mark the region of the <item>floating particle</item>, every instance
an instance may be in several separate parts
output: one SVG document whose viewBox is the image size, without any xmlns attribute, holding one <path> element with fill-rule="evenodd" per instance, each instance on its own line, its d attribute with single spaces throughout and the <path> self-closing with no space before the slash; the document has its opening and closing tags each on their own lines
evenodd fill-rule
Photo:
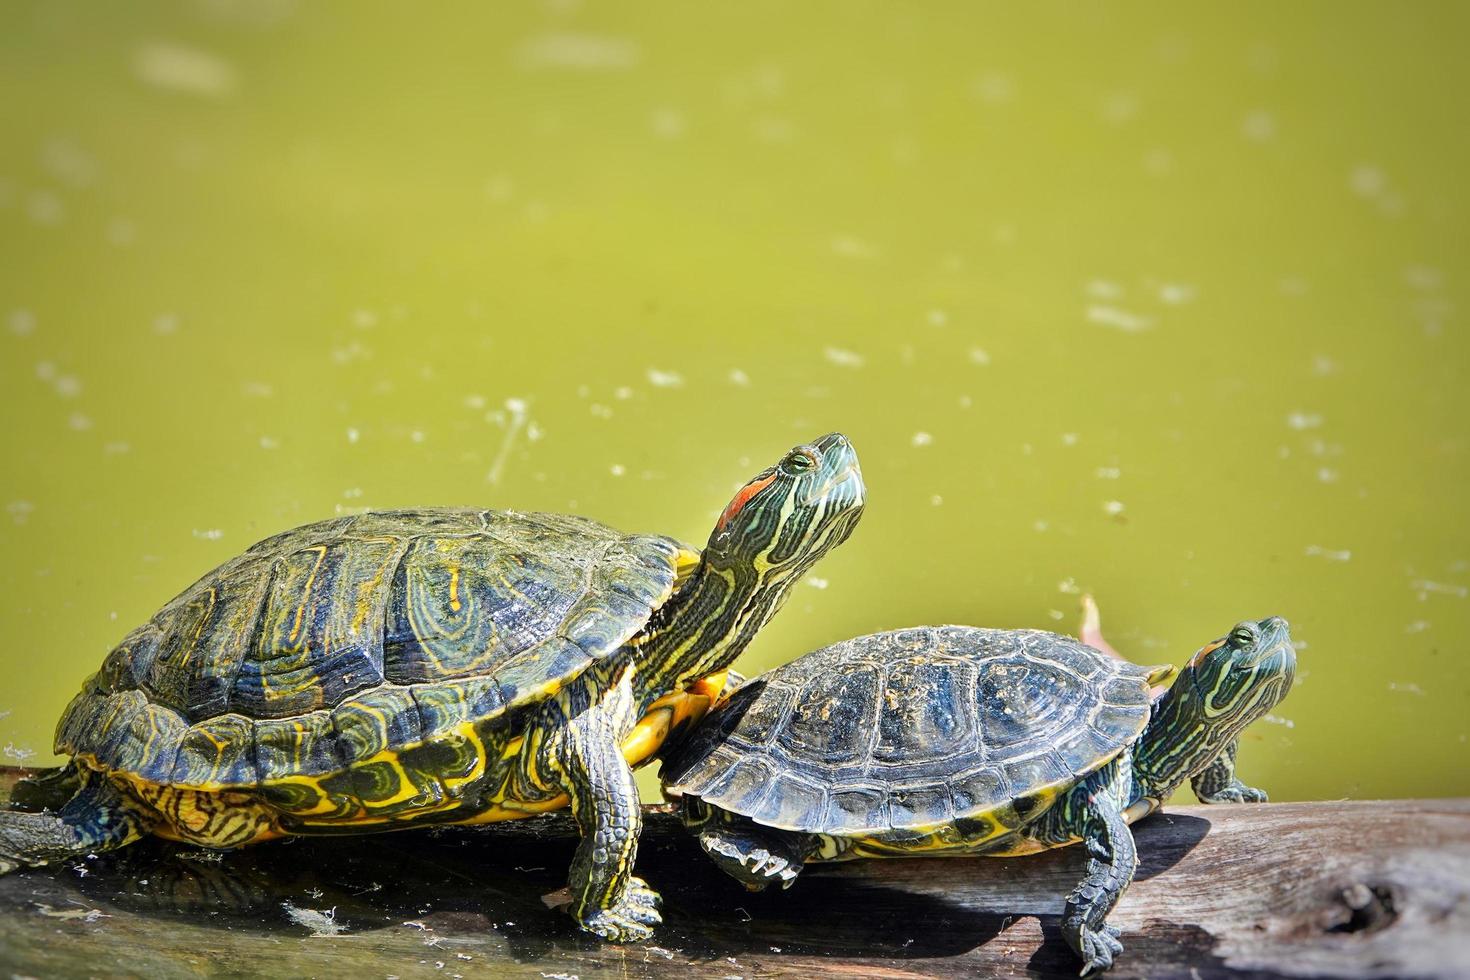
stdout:
<svg viewBox="0 0 1470 980">
<path fill-rule="evenodd" d="M 750 378 L 743 370 L 737 369 L 731 369 L 727 376 L 730 383 L 740 387 L 748 387 L 750 383 Z"/>
<path fill-rule="evenodd" d="M 360 308 L 353 311 L 350 316 L 350 321 L 353 326 L 359 329 L 369 329 L 375 327 L 379 322 L 379 314 L 373 310 L 365 308 Z"/>
<path fill-rule="evenodd" d="M 169 42 L 151 41 L 138 46 L 135 50 L 133 62 L 134 72 L 140 80 L 152 86 L 204 97 L 221 98 L 230 95 L 238 85 L 237 73 L 231 64 L 218 56 L 199 49 Z"/>
<path fill-rule="evenodd" d="M 1337 483 L 1341 476 L 1337 470 L 1327 467 L 1320 467 L 1317 471 L 1316 477 L 1320 482 L 1327 483 Z"/>
<path fill-rule="evenodd" d="M 1319 414 L 1295 411 L 1286 416 L 1287 425 L 1294 430 L 1303 431 L 1320 427 L 1323 422 L 1323 417 Z"/>
<path fill-rule="evenodd" d="M 161 313 L 154 317 L 152 324 L 152 328 L 155 333 L 161 335 L 171 335 L 177 333 L 180 323 L 178 315 L 173 313 Z"/>
<path fill-rule="evenodd" d="M 1132 313 L 1115 307 L 1096 304 L 1092 304 L 1086 308 L 1086 319 L 1090 322 L 1128 332 L 1139 332 L 1149 329 L 1153 324 L 1152 318 Z"/>
<path fill-rule="evenodd" d="M 936 327 L 940 327 L 944 326 L 948 323 L 949 317 L 947 312 L 941 309 L 932 309 L 927 313 L 926 318 L 929 324 Z"/>
<path fill-rule="evenodd" d="M 933 436 L 929 433 L 925 431 L 919 431 L 914 433 L 910 440 L 913 447 L 923 447 L 933 444 Z"/>
<path fill-rule="evenodd" d="M 1362 164 L 1355 167 L 1349 175 L 1348 183 L 1353 192 L 1363 197 L 1376 197 L 1382 194 L 1387 188 L 1387 180 L 1383 172 L 1375 166 L 1368 164 Z"/>
<path fill-rule="evenodd" d="M 35 365 L 34 372 L 38 379 L 50 383 L 56 376 L 56 367 L 54 363 L 49 361 L 40 361 Z"/>
<path fill-rule="evenodd" d="M 484 395 L 476 394 L 466 395 L 463 401 L 464 406 L 472 410 L 480 411 L 484 410 L 487 404 L 487 400 Z"/>
<path fill-rule="evenodd" d="M 970 89 L 973 96 L 981 101 L 993 104 L 1002 104 L 1012 102 L 1016 96 L 1017 84 L 1009 74 L 992 71 L 982 75 L 971 84 Z"/>
<path fill-rule="evenodd" d="M 973 347 L 968 351 L 968 356 L 971 363 L 981 366 L 989 366 L 992 362 L 990 354 L 982 348 L 978 347 Z"/>
<path fill-rule="evenodd" d="M 6 508 L 13 522 L 18 525 L 25 524 L 35 510 L 35 506 L 32 502 L 25 500 L 15 500 L 7 504 Z"/>
<path fill-rule="evenodd" d="M 831 363 L 840 367 L 853 368 L 861 368 L 866 361 L 859 353 L 836 347 L 829 346 L 824 349 L 824 356 Z"/>
<path fill-rule="evenodd" d="M 1068 577 L 1058 583 L 1057 587 L 1060 592 L 1073 595 L 1080 594 L 1080 589 L 1074 578 Z"/>
<path fill-rule="evenodd" d="M 1251 140 L 1258 142 L 1265 142 L 1270 140 L 1276 135 L 1276 122 L 1273 114 L 1265 110 L 1254 110 L 1246 115 L 1242 121 L 1241 128 L 1242 135 Z"/>
<path fill-rule="evenodd" d="M 1069 432 L 1061 434 L 1061 441 L 1063 445 L 1069 447 L 1074 446 L 1078 443 L 1079 437 L 1078 433 Z"/>
<path fill-rule="evenodd" d="M 1117 299 L 1123 297 L 1124 289 L 1120 284 L 1104 279 L 1092 279 L 1086 284 L 1085 289 L 1086 294 L 1097 299 Z"/>
<path fill-rule="evenodd" d="M 1348 562 L 1351 558 L 1351 551 L 1329 549 L 1315 544 L 1306 546 L 1303 554 L 1313 557 L 1321 557 L 1327 560 L 1337 562 Z"/>
<path fill-rule="evenodd" d="M 120 440 L 115 440 L 104 443 L 103 452 L 107 455 L 120 455 L 125 454 L 131 451 L 131 447 L 130 443 Z"/>
<path fill-rule="evenodd" d="M 612 464 L 610 467 L 610 473 L 615 477 L 623 477 L 626 473 L 626 468 L 621 464 Z"/>
<path fill-rule="evenodd" d="M 667 388 L 682 387 L 685 383 L 682 375 L 673 371 L 664 371 L 650 367 L 646 374 L 649 382 L 656 387 Z"/>
<path fill-rule="evenodd" d="M 108 223 L 106 229 L 106 239 L 112 245 L 118 247 L 124 247 L 132 245 L 136 240 L 137 234 L 135 224 L 130 220 L 123 218 L 113 218 Z"/>
<path fill-rule="evenodd" d="M 837 255 L 849 258 L 866 259 L 875 258 L 879 253 L 878 248 L 871 243 L 850 235 L 838 235 L 832 237 L 829 243 L 832 250 Z"/>
<path fill-rule="evenodd" d="M 222 538 L 224 532 L 218 528 L 212 528 L 210 529 L 195 529 L 191 532 L 195 538 L 206 540 L 218 540 Z"/>
<path fill-rule="evenodd" d="M 1420 593 L 1421 600 L 1432 594 L 1445 595 L 1464 599 L 1470 594 L 1470 590 L 1463 586 L 1433 581 L 1425 579 L 1419 579 L 1412 582 L 1412 587 Z"/>
<path fill-rule="evenodd" d="M 1115 480 L 1121 478 L 1121 468 L 1114 466 L 1098 467 L 1095 471 L 1096 477 L 1100 479 L 1108 479 Z"/>
<path fill-rule="evenodd" d="M 933 494 L 930 498 L 931 505 L 937 507 L 943 505 L 943 497 L 938 494 Z"/>
<path fill-rule="evenodd" d="M 276 438 L 266 435 L 262 435 L 259 439 L 260 448 L 267 450 L 274 450 L 280 448 L 280 442 Z"/>
<path fill-rule="evenodd" d="M 676 139 L 683 136 L 687 129 L 687 122 L 683 113 L 671 108 L 662 108 L 654 111 L 650 117 L 650 127 L 654 134 L 664 139 Z"/>
<path fill-rule="evenodd" d="M 1404 629 L 1405 633 L 1413 634 L 1428 631 L 1431 627 L 1431 622 L 1424 620 L 1415 620 L 1406 625 Z"/>
<path fill-rule="evenodd" d="M 81 393 L 82 387 L 81 382 L 73 375 L 62 375 L 55 378 L 54 385 L 56 393 L 62 397 L 69 398 L 77 397 Z"/>
<path fill-rule="evenodd" d="M 292 923 L 310 929 L 312 937 L 329 937 L 339 935 L 346 931 L 346 927 L 338 923 L 335 918 L 336 908 L 320 910 L 298 907 L 287 901 L 280 903 Z"/>
<path fill-rule="evenodd" d="M 1195 288 L 1187 284 L 1177 283 L 1163 283 L 1158 288 L 1158 294 L 1160 301 L 1168 305 L 1183 305 L 1193 300 L 1195 293 Z"/>
<path fill-rule="evenodd" d="M 21 337 L 31 335 L 35 331 L 37 324 L 37 318 L 32 311 L 25 309 L 16 309 L 9 314 L 8 321 L 9 330 L 15 335 Z"/>
<path fill-rule="evenodd" d="M 55 194 L 49 191 L 41 190 L 31 194 L 27 201 L 27 213 L 31 220 L 37 224 L 48 226 L 54 226 L 62 222 L 65 216 L 65 207 L 61 199 Z"/>
<path fill-rule="evenodd" d="M 78 432 L 90 430 L 94 424 L 92 419 L 84 413 L 78 412 L 73 412 L 68 419 L 68 424 L 71 429 Z"/>
<path fill-rule="evenodd" d="M 963 409 L 968 409 L 972 407 L 973 403 L 972 397 L 968 395 L 961 395 L 958 400 L 959 407 Z"/>
<path fill-rule="evenodd" d="M 626 386 L 621 386 L 614 390 L 614 398 L 618 400 L 628 400 L 632 398 L 634 394 L 634 390 L 630 387 Z"/>
<path fill-rule="evenodd" d="M 1390 682 L 1387 688 L 1391 691 L 1410 694 L 1422 697 L 1426 694 L 1421 687 L 1415 683 L 1411 682 Z"/>
<path fill-rule="evenodd" d="M 1123 502 L 1116 500 L 1109 500 L 1102 503 L 1102 509 L 1107 515 L 1116 517 L 1122 514 L 1125 510 L 1125 506 Z"/>
<path fill-rule="evenodd" d="M 514 182 L 506 175 L 495 175 L 486 180 L 484 187 L 484 193 L 489 200 L 495 203 L 502 203 L 510 199 L 514 193 Z"/>
<path fill-rule="evenodd" d="M 355 445 L 360 441 L 360 431 L 354 427 L 349 427 L 346 431 L 346 438 L 349 444 Z"/>
<path fill-rule="evenodd" d="M 576 71 L 614 71 L 631 69 L 640 62 L 642 54 L 640 46 L 631 39 L 615 36 L 578 33 L 548 33 L 527 39 L 519 47 L 518 60 L 522 67 L 533 69 L 560 69 Z"/>
</svg>

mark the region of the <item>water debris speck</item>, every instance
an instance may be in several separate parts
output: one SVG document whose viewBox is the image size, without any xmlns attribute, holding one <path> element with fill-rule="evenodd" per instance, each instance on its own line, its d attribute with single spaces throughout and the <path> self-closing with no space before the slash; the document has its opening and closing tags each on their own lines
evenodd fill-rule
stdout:
<svg viewBox="0 0 1470 980">
<path fill-rule="evenodd" d="M 1449 596 L 1463 599 L 1470 595 L 1470 590 L 1463 586 L 1424 579 L 1417 579 L 1412 582 L 1412 587 L 1419 592 L 1421 600 L 1431 594 Z"/>
<path fill-rule="evenodd" d="M 949 320 L 949 315 L 945 310 L 939 309 L 931 309 L 926 315 L 927 322 L 931 325 L 937 327 L 946 326 Z"/>
<path fill-rule="evenodd" d="M 13 760 L 17 763 L 23 765 L 37 754 L 35 750 L 8 742 L 0 751 L 0 756 Z"/>
<path fill-rule="evenodd" d="M 1244 137 L 1255 142 L 1267 142 L 1274 138 L 1276 131 L 1276 121 L 1274 116 L 1271 112 L 1264 110 L 1255 110 L 1248 113 L 1241 122 L 1241 132 Z"/>
<path fill-rule="evenodd" d="M 58 909 L 48 904 L 42 903 L 32 903 L 39 914 L 49 918 L 64 920 L 72 920 L 92 923 L 111 916 L 95 908 L 91 909 L 76 908 L 70 909 Z"/>
<path fill-rule="evenodd" d="M 34 313 L 26 309 L 18 309 L 11 312 L 8 318 L 8 326 L 11 333 L 19 337 L 28 336 L 35 332 L 37 325 L 37 319 Z"/>
<path fill-rule="evenodd" d="M 831 238 L 829 243 L 832 250 L 837 255 L 848 258 L 865 259 L 877 258 L 879 250 L 874 244 L 850 235 L 836 235 Z"/>
<path fill-rule="evenodd" d="M 656 387 L 667 388 L 682 387 L 685 382 L 683 376 L 677 372 L 650 368 L 646 372 L 647 380 Z"/>
<path fill-rule="evenodd" d="M 917 447 L 930 446 L 933 442 L 933 436 L 929 433 L 925 431 L 919 431 L 914 433 L 910 440 L 912 446 Z"/>
<path fill-rule="evenodd" d="M 1118 480 L 1121 476 L 1121 468 L 1114 466 L 1098 467 L 1094 472 L 1096 477 L 1101 479 Z"/>
<path fill-rule="evenodd" d="M 639 65 L 642 55 L 639 45 L 631 39 L 615 36 L 573 33 L 550 33 L 526 39 L 518 49 L 518 61 L 523 67 L 535 69 L 560 69 L 578 71 L 610 71 L 627 70 Z"/>
<path fill-rule="evenodd" d="M 1116 517 L 1124 513 L 1125 509 L 1125 505 L 1122 501 L 1116 500 L 1109 500 L 1102 503 L 1102 508 L 1105 514 L 1109 516 Z"/>
<path fill-rule="evenodd" d="M 205 540 L 218 540 L 222 538 L 224 533 L 222 529 L 215 528 L 209 529 L 193 529 L 192 533 L 194 538 Z"/>
<path fill-rule="evenodd" d="M 612 476 L 617 477 L 623 477 L 626 473 L 626 467 L 621 464 L 612 464 L 609 469 Z"/>
<path fill-rule="evenodd" d="M 1294 729 L 1296 723 L 1292 720 L 1269 713 L 1261 717 L 1264 721 L 1284 727 L 1288 729 Z"/>
<path fill-rule="evenodd" d="M 1094 298 L 1111 300 L 1121 298 L 1124 293 L 1124 288 L 1118 283 L 1104 279 L 1092 279 L 1086 284 L 1085 289 L 1086 294 Z"/>
<path fill-rule="evenodd" d="M 824 357 L 831 363 L 838 366 L 853 369 L 862 367 L 866 361 L 863 356 L 853 351 L 828 345 L 824 350 Z"/>
<path fill-rule="evenodd" d="M 196 48 L 166 41 L 151 41 L 138 46 L 134 52 L 133 67 L 138 78 L 147 84 L 160 88 L 204 97 L 221 98 L 228 96 L 238 87 L 238 73 L 228 61 L 212 53 Z"/>
<path fill-rule="evenodd" d="M 811 587 L 821 590 L 825 590 L 830 584 L 828 579 L 816 576 L 809 575 L 805 580 Z"/>
<path fill-rule="evenodd" d="M 1388 684 L 1388 690 L 1398 693 L 1405 693 L 1421 697 L 1425 696 L 1425 693 L 1419 685 L 1413 682 L 1401 682 L 1395 681 Z"/>
<path fill-rule="evenodd" d="M 1128 332 L 1141 332 L 1153 327 L 1153 318 L 1129 312 L 1117 307 L 1092 303 L 1086 309 L 1086 319 L 1090 322 Z"/>
<path fill-rule="evenodd" d="M 1183 305 L 1193 301 L 1195 294 L 1195 288 L 1189 284 L 1179 283 L 1161 283 L 1158 288 L 1158 297 L 1160 301 L 1168 305 Z"/>
<path fill-rule="evenodd" d="M 281 903 L 282 907 L 290 921 L 295 924 L 309 929 L 313 937 L 332 937 L 346 932 L 346 927 L 336 921 L 336 907 L 320 910 L 295 906 L 289 900 Z"/>
<path fill-rule="evenodd" d="M 1319 414 L 1300 411 L 1294 411 L 1287 416 L 1286 421 L 1289 427 L 1298 431 L 1303 431 L 1320 427 L 1323 422 L 1323 417 Z"/>
<path fill-rule="evenodd" d="M 527 424 L 529 407 L 527 401 L 518 397 L 506 398 L 504 422 L 506 430 L 499 448 L 486 477 L 486 481 L 493 485 L 498 484 L 504 473 L 504 469 L 517 438 Z"/>
<path fill-rule="evenodd" d="M 32 502 L 25 500 L 16 500 L 8 503 L 6 509 L 13 522 L 18 525 L 25 524 L 35 510 L 35 506 Z"/>
<path fill-rule="evenodd" d="M 1338 550 L 1327 548 L 1315 544 L 1306 546 L 1304 554 L 1310 557 L 1320 557 L 1329 561 L 1340 562 L 1348 562 L 1351 558 L 1351 551 L 1346 549 Z"/>
<path fill-rule="evenodd" d="M 731 369 L 727 376 L 730 383 L 739 387 L 748 387 L 750 384 L 750 379 L 746 372 L 738 368 Z"/>
<path fill-rule="evenodd" d="M 987 366 L 991 364 L 992 360 L 990 355 L 985 349 L 978 347 L 972 347 L 969 351 L 968 356 L 971 363 L 980 366 Z"/>
<path fill-rule="evenodd" d="M 172 335 L 178 332 L 180 325 L 180 317 L 173 313 L 161 313 L 154 317 L 152 324 L 152 328 L 155 333 L 162 336 Z"/>
</svg>

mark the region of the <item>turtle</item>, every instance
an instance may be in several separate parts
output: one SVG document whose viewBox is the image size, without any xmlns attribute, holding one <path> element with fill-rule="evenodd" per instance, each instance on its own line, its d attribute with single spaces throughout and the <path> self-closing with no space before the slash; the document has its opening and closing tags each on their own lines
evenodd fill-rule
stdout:
<svg viewBox="0 0 1470 980">
<path fill-rule="evenodd" d="M 1260 802 L 1268 797 L 1234 775 L 1238 734 L 1281 700 L 1293 682 L 1295 655 L 1284 619 L 1243 622 L 1193 655 L 1164 694 L 1151 699 L 1149 686 L 1173 673 L 1173 667 L 1140 667 L 1068 637 L 1045 631 L 943 626 L 909 628 L 858 637 L 824 647 L 737 686 L 676 742 L 665 744 L 661 781 L 683 822 L 718 866 L 752 890 L 790 885 L 808 863 L 867 857 L 979 855 L 1014 856 L 1081 842 L 1090 854 L 1085 877 L 1067 898 L 1061 932 L 1084 962 L 1083 974 L 1108 968 L 1123 946 L 1106 918 L 1132 879 L 1137 861 L 1129 824 L 1158 809 L 1187 778 L 1203 803 Z"/>
<path fill-rule="evenodd" d="M 56 751 L 71 757 L 66 767 L 19 789 L 27 810 L 0 812 L 0 873 L 118 848 L 149 834 L 220 850 L 291 835 L 371 832 L 432 824 L 489 824 L 570 806 L 582 837 L 570 868 L 568 910 L 581 928 L 613 942 L 646 938 L 660 919 L 658 894 L 632 873 L 642 815 L 632 767 L 647 762 L 666 734 L 698 717 L 723 687 L 724 672 L 812 565 L 850 535 L 864 508 L 865 490 L 855 450 L 843 435 L 834 433 L 792 449 L 742 487 L 721 513 L 702 553 L 667 536 L 623 533 L 582 516 L 473 509 L 425 509 L 361 513 L 315 523 L 268 538 L 205 575 L 122 640 L 65 710 L 57 726 Z"/>
</svg>

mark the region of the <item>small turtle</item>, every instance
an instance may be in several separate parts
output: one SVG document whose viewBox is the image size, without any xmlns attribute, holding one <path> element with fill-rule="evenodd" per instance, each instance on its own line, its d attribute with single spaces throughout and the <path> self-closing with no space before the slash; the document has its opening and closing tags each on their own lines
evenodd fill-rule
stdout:
<svg viewBox="0 0 1470 980">
<path fill-rule="evenodd" d="M 444 509 L 366 513 L 313 524 L 267 539 L 206 575 L 123 640 L 70 704 L 57 727 L 56 750 L 73 758 L 65 769 L 20 788 L 18 798 L 40 812 L 0 812 L 0 873 L 117 848 L 149 833 L 207 847 L 228 848 L 292 834 L 359 833 L 432 823 L 479 824 L 524 817 L 570 804 L 583 836 L 570 871 L 570 912 L 582 928 L 612 940 L 645 938 L 659 919 L 657 893 L 631 874 L 642 817 L 632 767 L 646 761 L 671 729 L 702 713 L 723 684 L 723 672 L 778 608 L 804 572 L 849 535 L 863 510 L 864 488 L 855 453 L 844 436 L 835 433 L 793 449 L 743 487 L 722 513 L 702 554 L 666 536 L 628 535 L 580 516 Z"/>
<path fill-rule="evenodd" d="M 667 795 L 680 800 L 680 816 L 718 866 L 755 891 L 774 881 L 788 887 L 806 863 L 866 857 L 973 855 L 1015 856 L 1082 841 L 1090 856 L 1086 876 L 1067 899 L 1062 932 L 1089 972 L 1107 968 L 1122 947 L 1106 917 L 1132 879 L 1137 860 L 1129 824 L 1159 808 L 1186 778 L 1204 803 L 1265 801 L 1267 794 L 1243 785 L 1233 772 L 1239 732 L 1281 700 L 1292 683 L 1295 659 L 1285 620 L 1273 618 L 1239 625 L 1194 655 L 1165 694 L 1150 702 L 1149 686 L 1173 668 L 1141 668 L 1067 637 L 1047 632 L 946 626 L 907 629 L 855 638 L 813 652 L 747 682 L 718 704 L 679 742 L 669 744 L 662 777 Z"/>
</svg>

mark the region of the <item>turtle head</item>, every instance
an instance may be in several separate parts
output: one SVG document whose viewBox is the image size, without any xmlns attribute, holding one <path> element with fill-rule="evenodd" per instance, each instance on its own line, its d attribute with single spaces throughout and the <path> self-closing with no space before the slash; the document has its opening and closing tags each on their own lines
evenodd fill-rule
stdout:
<svg viewBox="0 0 1470 980">
<path fill-rule="evenodd" d="M 709 539 L 705 556 L 721 565 L 752 567 L 762 574 L 773 573 L 784 579 L 799 575 L 850 535 L 864 509 L 865 489 L 856 453 L 845 437 L 833 432 L 813 442 L 794 447 L 742 487 L 724 509 Z"/>
<path fill-rule="evenodd" d="M 1286 696 L 1294 679 L 1296 658 L 1286 621 L 1276 616 L 1258 621 L 1242 621 L 1225 636 L 1199 649 L 1179 673 L 1170 689 L 1156 703 L 1152 717 L 1134 752 L 1134 774 L 1144 794 L 1162 803 L 1185 779 L 1199 772 L 1220 754 L 1248 725 L 1262 717 Z"/>
</svg>

